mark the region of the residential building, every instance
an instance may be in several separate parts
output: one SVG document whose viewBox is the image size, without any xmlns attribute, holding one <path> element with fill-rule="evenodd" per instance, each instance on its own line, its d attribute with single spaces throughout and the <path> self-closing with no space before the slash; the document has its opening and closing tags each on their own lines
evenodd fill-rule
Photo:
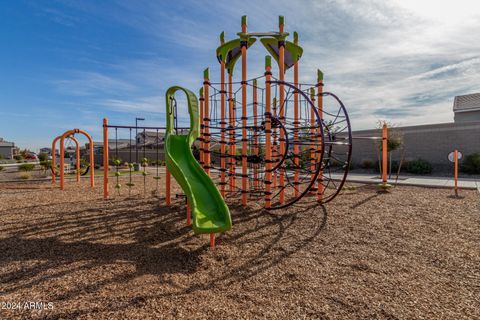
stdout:
<svg viewBox="0 0 480 320">
<path fill-rule="evenodd" d="M 454 122 L 465 122 L 480 121 L 480 93 L 475 93 L 473 94 L 464 95 L 460 96 L 456 96 L 454 100 L 453 110 L 454 112 Z"/>
<path fill-rule="evenodd" d="M 5 141 L 3 138 L 0 138 L 0 158 L 7 159 L 13 159 L 15 144 L 12 142 Z"/>
</svg>

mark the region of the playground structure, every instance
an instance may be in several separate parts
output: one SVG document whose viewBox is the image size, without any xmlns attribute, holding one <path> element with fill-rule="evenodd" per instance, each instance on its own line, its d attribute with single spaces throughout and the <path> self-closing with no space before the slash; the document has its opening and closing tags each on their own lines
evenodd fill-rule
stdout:
<svg viewBox="0 0 480 320">
<path fill-rule="evenodd" d="M 93 140 L 89 134 L 85 131 L 80 129 L 71 129 L 58 136 L 53 140 L 52 145 L 52 149 L 51 153 L 52 159 L 52 163 L 51 167 L 52 171 L 52 183 L 55 184 L 56 182 L 56 144 L 60 139 L 60 166 L 59 170 L 60 182 L 60 189 L 64 191 L 65 183 L 65 142 L 67 138 L 75 142 L 76 148 L 76 181 L 80 183 L 80 178 L 81 174 L 80 169 L 80 149 L 78 140 L 75 138 L 75 134 L 82 134 L 88 139 L 89 143 L 89 160 L 90 164 L 85 173 L 90 172 L 90 185 L 93 189 L 95 184 L 94 179 L 94 147 Z"/>
<path fill-rule="evenodd" d="M 130 130 L 130 142 L 133 129 L 156 130 L 159 144 L 159 131 L 165 130 L 164 146 L 166 165 L 166 205 L 171 204 L 171 174 L 176 180 L 187 197 L 187 224 L 192 223 L 194 233 L 210 233 L 213 247 L 215 233 L 231 229 L 231 219 L 225 200 L 239 196 L 244 207 L 250 199 L 256 202 L 263 198 L 265 208 L 269 210 L 281 209 L 294 204 L 306 196 L 315 197 L 318 203 L 327 203 L 336 197 L 344 185 L 349 169 L 353 139 L 348 115 L 345 107 L 337 96 L 324 90 L 323 73 L 317 69 L 317 81 L 312 84 L 299 82 L 299 63 L 303 50 L 298 44 L 298 33 L 293 33 L 293 43 L 287 40 L 288 33 L 284 32 L 284 17 L 279 17 L 279 32 L 247 32 L 246 16 L 242 20 L 242 29 L 237 38 L 226 42 L 223 31 L 220 36 L 220 46 L 215 50 L 220 64 L 220 83 L 211 83 L 208 67 L 204 72 L 203 86 L 199 91 L 199 99 L 189 90 L 176 86 L 168 89 L 166 95 L 166 127 L 111 126 L 105 118 L 103 123 L 104 159 L 104 198 L 109 198 L 109 180 L 108 169 L 110 164 L 108 130 L 114 127 L 116 140 L 118 129 L 125 128 Z M 271 56 L 266 56 L 264 74 L 247 80 L 247 49 L 253 45 L 259 39 Z M 190 131 L 185 135 L 184 127 L 180 127 L 175 92 L 180 91 L 186 95 L 190 120 Z M 384 124 L 381 138 L 369 137 L 373 139 L 382 139 L 382 185 L 386 187 L 387 177 L 387 128 Z M 241 60 L 241 81 L 233 81 L 234 67 Z M 199 147 L 199 160 L 195 160 L 191 149 L 196 140 Z M 293 83 L 285 81 L 285 72 L 293 67 Z M 278 64 L 278 77 L 273 76 L 271 55 Z M 119 161 L 117 154 L 114 159 L 117 173 Z M 131 173 L 132 163 L 131 158 L 129 164 Z"/>
<path fill-rule="evenodd" d="M 323 91 L 323 73 L 318 69 L 316 84 L 299 83 L 299 63 L 303 50 L 298 44 L 298 33 L 293 33 L 293 42 L 286 40 L 289 34 L 284 31 L 284 18 L 279 16 L 279 32 L 247 32 L 247 23 L 244 15 L 241 24 L 242 28 L 237 38 L 226 42 L 223 31 L 220 36 L 220 45 L 215 52 L 220 65 L 220 83 L 210 82 L 209 69 L 205 69 L 203 87 L 200 91 L 200 116 L 202 120 L 200 136 L 200 163 L 209 176 L 219 174 L 219 188 L 223 197 L 240 194 L 242 205 L 247 205 L 248 197 L 257 201 L 264 196 L 265 207 L 270 210 L 284 208 L 295 203 L 306 195 L 315 196 L 320 204 L 333 200 L 343 186 L 349 167 L 352 142 L 349 117 L 343 104 L 333 93 Z M 265 74 L 247 80 L 247 51 L 258 39 L 278 64 L 278 76 L 273 76 L 271 56 L 265 57 Z M 233 81 L 235 66 L 241 60 L 241 81 Z M 293 83 L 285 81 L 285 72 L 293 67 Z"/>
</svg>

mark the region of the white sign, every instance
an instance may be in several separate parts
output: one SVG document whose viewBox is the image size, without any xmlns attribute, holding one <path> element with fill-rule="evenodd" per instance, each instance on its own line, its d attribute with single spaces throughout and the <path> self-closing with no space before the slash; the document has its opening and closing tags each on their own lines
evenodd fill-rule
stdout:
<svg viewBox="0 0 480 320">
<path fill-rule="evenodd" d="M 448 154 L 448 160 L 451 162 L 455 162 L 454 156 L 455 158 L 455 152 L 452 152 Z M 458 152 L 458 160 L 461 160 L 463 156 L 461 152 L 459 150 Z"/>
</svg>

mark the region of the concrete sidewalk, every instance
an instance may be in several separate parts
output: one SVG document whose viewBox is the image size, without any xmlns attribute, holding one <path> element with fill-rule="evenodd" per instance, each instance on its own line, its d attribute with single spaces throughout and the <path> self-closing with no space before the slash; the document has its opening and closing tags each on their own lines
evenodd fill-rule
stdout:
<svg viewBox="0 0 480 320">
<path fill-rule="evenodd" d="M 425 187 L 448 188 L 454 188 L 454 181 L 453 177 L 435 177 L 413 176 L 399 176 L 397 183 L 398 185 L 421 186 Z M 381 179 L 379 175 L 350 173 L 347 177 L 347 182 L 369 183 L 376 184 L 381 183 Z M 480 189 L 480 180 L 468 179 L 463 178 L 458 180 L 458 187 L 464 189 Z M 395 184 L 395 179 L 389 179 L 388 182 L 390 184 Z M 332 175 L 333 179 L 337 176 Z M 338 179 L 342 176 L 338 175 Z"/>
</svg>

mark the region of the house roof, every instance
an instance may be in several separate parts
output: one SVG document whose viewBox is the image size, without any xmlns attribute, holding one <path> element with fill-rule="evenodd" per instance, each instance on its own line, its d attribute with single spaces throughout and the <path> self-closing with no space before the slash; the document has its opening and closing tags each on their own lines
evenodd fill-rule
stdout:
<svg viewBox="0 0 480 320">
<path fill-rule="evenodd" d="M 466 95 L 456 96 L 454 100 L 453 111 L 456 112 L 462 112 L 475 111 L 480 110 L 480 93 L 473 93 L 475 94 L 470 94 Z"/>
<path fill-rule="evenodd" d="M 13 142 L 9 142 L 5 141 L 2 139 L 0 142 L 0 147 L 14 147 L 14 143 Z"/>
</svg>

